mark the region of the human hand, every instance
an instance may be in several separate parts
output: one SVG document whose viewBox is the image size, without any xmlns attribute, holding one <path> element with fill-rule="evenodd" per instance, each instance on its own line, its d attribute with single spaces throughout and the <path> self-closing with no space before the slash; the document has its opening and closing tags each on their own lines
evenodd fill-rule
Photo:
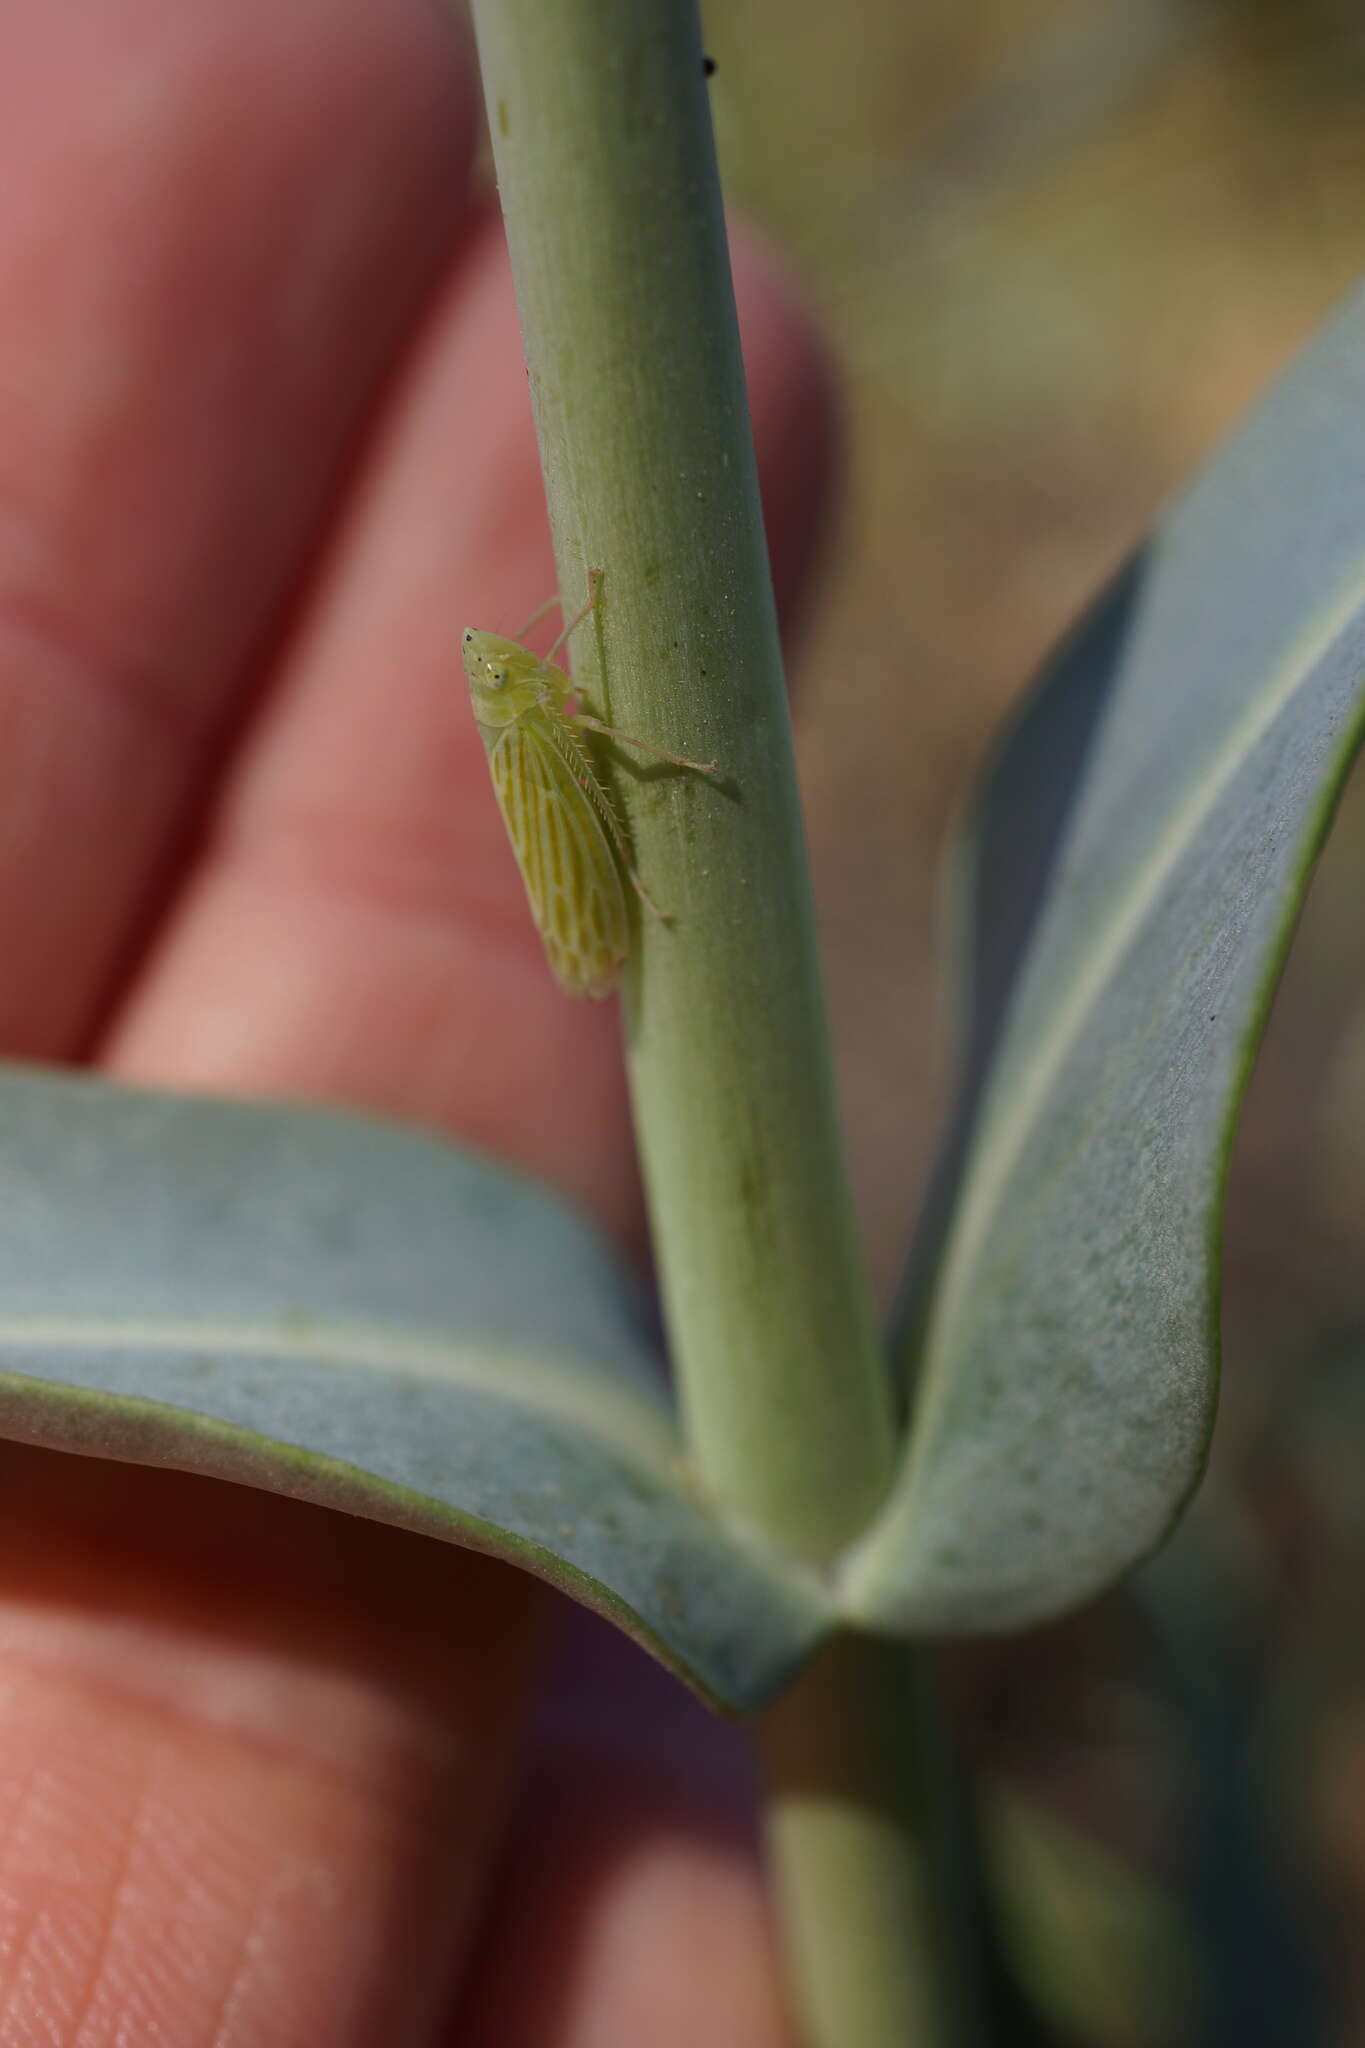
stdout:
<svg viewBox="0 0 1365 2048">
<path fill-rule="evenodd" d="M 8 11 L 0 100 L 0 714 L 6 799 L 0 849 L 1 1043 L 7 1056 L 91 1061 L 128 1081 L 333 1099 L 427 1122 L 546 1177 L 627 1239 L 640 1229 L 613 1007 L 568 1003 L 550 981 L 494 803 L 459 669 L 460 627 L 510 628 L 553 584 L 514 310 L 498 232 L 468 196 L 475 99 L 467 51 L 429 0 L 107 0 L 89 10 L 24 0 Z M 744 1831 L 692 1802 L 667 1759 L 585 1731 L 525 1764 L 517 1740 L 552 1599 L 520 1574 L 436 1544 L 225 1484 L 0 1446 L 0 1803 L 5 1819 L 0 1938 L 0 2042 L 386 2048 L 457 2040 L 497 2048 L 775 2044 L 781 2038 L 765 1920 Z M 780 595 L 801 581 L 827 463 L 824 376 L 802 322 L 752 253 L 739 278 Z"/>
</svg>

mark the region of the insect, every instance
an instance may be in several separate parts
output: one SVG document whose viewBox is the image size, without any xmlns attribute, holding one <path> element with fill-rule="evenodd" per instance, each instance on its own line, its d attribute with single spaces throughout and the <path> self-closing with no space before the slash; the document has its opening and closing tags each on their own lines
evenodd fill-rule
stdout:
<svg viewBox="0 0 1365 2048">
<path fill-rule="evenodd" d="M 584 733 L 596 732 L 681 768 L 712 775 L 717 764 L 693 762 L 609 726 L 585 710 L 573 681 L 552 660 L 578 626 L 597 609 L 602 572 L 590 570 L 588 602 L 563 628 L 544 659 L 515 641 L 470 628 L 463 633 L 463 659 L 476 721 L 487 755 L 497 797 L 551 968 L 564 991 L 602 999 L 614 989 L 631 940 L 623 876 L 653 917 L 664 917 L 633 869 L 624 829 L 597 772 Z M 558 600 L 550 600 L 520 629 L 523 634 Z"/>
</svg>

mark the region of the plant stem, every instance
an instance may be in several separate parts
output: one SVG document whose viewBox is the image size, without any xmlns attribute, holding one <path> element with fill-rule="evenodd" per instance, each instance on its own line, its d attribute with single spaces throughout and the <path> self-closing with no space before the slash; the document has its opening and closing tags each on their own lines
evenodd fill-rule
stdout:
<svg viewBox="0 0 1365 2048">
<path fill-rule="evenodd" d="M 564 601 L 573 610 L 594 567 L 605 575 L 595 641 L 583 631 L 574 661 L 595 712 L 673 752 L 721 764 L 717 778 L 620 759 L 614 776 L 642 877 L 667 918 L 640 917 L 626 983 L 626 1035 L 636 1127 L 687 1441 L 701 1482 L 722 1510 L 799 1559 L 826 1563 L 864 1527 L 889 1482 L 895 1445 L 887 1376 L 851 1213 L 838 1135 L 782 668 L 762 524 L 694 0 L 474 0 L 474 15 Z M 818 1703 L 775 1719 L 775 1847 L 806 1961 L 832 1939 L 800 1902 L 848 1886 L 868 1903 L 859 1974 L 887 1980 L 881 2011 L 903 2010 L 915 1893 L 910 1839 L 884 1819 L 865 1826 L 860 1792 L 833 1793 L 843 1819 L 809 1826 L 786 1792 L 806 1767 L 835 1783 L 867 1735 L 856 1685 L 861 1651 L 825 1659 L 802 1696 Z M 879 1714 L 870 1769 L 892 1776 L 905 1729 Z M 810 2038 L 851 2048 L 913 2038 L 869 2025 Z"/>
<path fill-rule="evenodd" d="M 966 2034 L 945 2035 L 940 1979 L 943 1959 L 932 1943 L 934 1921 L 913 1834 L 918 1789 L 911 1740 L 917 1721 L 911 1654 L 901 1646 L 845 1634 L 831 1645 L 765 1718 L 761 1748 L 770 1796 L 766 1832 L 788 1949 L 792 1997 L 808 2048 L 902 2044 L 913 2048 Z"/>
<path fill-rule="evenodd" d="M 716 779 L 618 759 L 616 779 L 641 874 L 669 921 L 642 916 L 626 992 L 628 1050 L 638 1137 L 686 1428 L 701 1475 L 721 1502 L 797 1554 L 824 1560 L 863 1528 L 890 1478 L 893 1439 L 884 1363 L 860 1262 L 838 1143 L 781 661 L 763 534 L 697 23 L 691 0 L 483 0 L 474 10 L 562 589 L 573 610 L 592 566 L 605 572 L 597 647 L 582 633 L 575 668 L 609 722 L 692 759 L 720 761 Z"/>
</svg>

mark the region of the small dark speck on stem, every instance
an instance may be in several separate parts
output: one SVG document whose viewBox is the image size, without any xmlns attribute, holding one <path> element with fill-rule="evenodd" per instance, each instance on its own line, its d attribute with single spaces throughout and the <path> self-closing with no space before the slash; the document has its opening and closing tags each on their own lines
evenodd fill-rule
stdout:
<svg viewBox="0 0 1365 2048">
<path fill-rule="evenodd" d="M 708 55 L 704 55 L 703 60 L 703 68 L 704 74 L 708 79 L 715 74 L 717 68 L 716 61 Z"/>
</svg>

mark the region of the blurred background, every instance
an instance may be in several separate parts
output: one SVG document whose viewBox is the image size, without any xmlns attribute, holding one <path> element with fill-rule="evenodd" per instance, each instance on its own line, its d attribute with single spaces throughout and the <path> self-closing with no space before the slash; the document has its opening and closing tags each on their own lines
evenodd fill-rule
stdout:
<svg viewBox="0 0 1365 2048">
<path fill-rule="evenodd" d="M 861 1212 L 881 1289 L 892 1287 L 946 1103 L 949 1064 L 933 948 L 938 859 L 987 737 L 1040 658 L 1193 468 L 1365 267 L 1365 12 L 1355 0 L 716 0 L 706 10 L 715 115 L 730 203 L 765 225 L 816 306 L 842 369 L 848 445 L 847 488 L 799 660 L 799 739 L 843 1093 Z M 1084 1617 L 1016 1643 L 953 1656 L 949 1676 L 978 1782 L 1013 1964 L 1043 2023 L 1037 2038 L 1108 2045 L 1365 2043 L 1365 891 L 1365 788 L 1349 792 L 1301 929 L 1242 1126 L 1228 1217 L 1224 1400 L 1208 1487 L 1165 1556 Z"/>
</svg>

